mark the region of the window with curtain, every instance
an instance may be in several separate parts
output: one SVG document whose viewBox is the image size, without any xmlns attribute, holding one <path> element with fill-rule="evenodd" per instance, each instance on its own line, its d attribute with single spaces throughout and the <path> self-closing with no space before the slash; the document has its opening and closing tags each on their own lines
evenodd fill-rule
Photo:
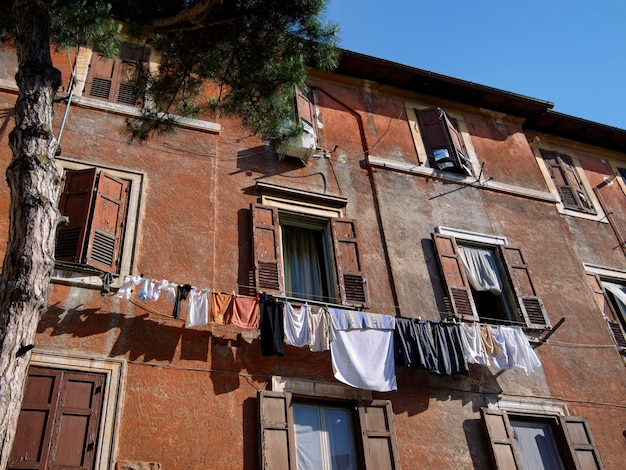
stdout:
<svg viewBox="0 0 626 470">
<path fill-rule="evenodd" d="M 511 418 L 510 422 L 513 432 L 515 443 L 518 449 L 523 469 L 563 470 L 564 466 L 557 447 L 555 435 L 549 422 L 534 421 L 530 421 Z"/>
<path fill-rule="evenodd" d="M 328 235 L 328 224 L 319 223 L 310 221 L 292 220 L 281 216 L 282 245 L 284 264 L 285 292 L 287 296 L 297 298 L 325 302 L 335 301 L 336 296 L 331 283 L 331 248 Z"/>
<path fill-rule="evenodd" d="M 358 469 L 350 411 L 342 408 L 308 405 L 293 405 L 294 418 L 295 438 L 298 470 L 354 470 Z"/>
</svg>

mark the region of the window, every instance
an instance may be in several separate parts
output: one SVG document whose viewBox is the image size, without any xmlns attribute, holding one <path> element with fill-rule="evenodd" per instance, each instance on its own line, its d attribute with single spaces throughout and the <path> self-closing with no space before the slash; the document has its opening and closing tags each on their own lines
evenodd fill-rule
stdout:
<svg viewBox="0 0 626 470">
<path fill-rule="evenodd" d="M 432 235 L 435 249 L 438 257 L 446 292 L 445 301 L 448 314 L 469 321 L 482 321 L 498 323 L 523 323 L 526 327 L 540 329 L 550 328 L 550 324 L 543 303 L 537 295 L 521 249 L 507 246 L 504 238 L 438 227 L 437 232 Z"/>
<path fill-rule="evenodd" d="M 64 180 L 58 208 L 63 216 L 68 218 L 68 223 L 59 228 L 56 247 L 56 261 L 90 266 L 99 270 L 120 274 L 121 256 L 125 224 L 129 202 L 130 181 L 96 168 L 65 169 Z"/>
<path fill-rule="evenodd" d="M 100 374 L 36 367 L 30 366 L 28 373 L 22 406 L 18 422 L 15 440 L 9 459 L 8 469 L 31 468 L 75 468 L 90 469 L 95 468 L 96 453 L 103 399 L 103 387 L 106 375 Z"/>
<path fill-rule="evenodd" d="M 592 436 L 587 421 L 580 417 L 553 416 L 516 413 L 500 409 L 482 408 L 483 422 L 490 441 L 492 460 L 496 469 L 556 470 L 573 468 L 580 469 L 602 469 L 599 453 Z"/>
<path fill-rule="evenodd" d="M 133 106 L 137 104 L 137 96 L 130 82 L 139 63 L 148 63 L 151 49 L 124 42 L 120 46 L 120 59 L 105 58 L 95 51 L 93 52 L 87 77 L 86 86 L 86 96 L 104 100 Z"/>
<path fill-rule="evenodd" d="M 340 303 L 345 305 L 364 306 L 368 305 L 368 291 L 361 261 L 355 221 L 339 217 L 329 217 L 296 212 L 268 205 L 254 204 L 251 206 L 254 248 L 255 283 L 257 291 L 271 294 L 327 303 Z"/>
<path fill-rule="evenodd" d="M 596 214 L 593 204 L 578 172 L 570 157 L 557 152 L 541 150 L 541 154 L 553 183 L 558 191 L 559 197 L 565 209 L 592 214 Z"/>
<path fill-rule="evenodd" d="M 319 469 L 347 470 L 356 469 L 388 470 L 399 468 L 398 454 L 393 423 L 393 416 L 390 401 L 370 400 L 360 402 L 339 400 L 328 401 L 294 396 L 290 392 L 259 391 L 259 399 L 262 469 L 267 470 L 297 468 L 298 470 Z"/>
<path fill-rule="evenodd" d="M 450 118 L 442 108 L 430 108 L 421 110 L 415 110 L 419 127 L 429 164 L 433 168 L 443 171 L 458 173 L 469 176 L 473 175 L 472 165 L 462 137 L 454 120 Z"/>
<path fill-rule="evenodd" d="M 601 278 L 599 274 L 591 272 L 587 272 L 587 279 L 595 295 L 598 304 L 606 321 L 615 343 L 620 352 L 626 356 L 626 280 L 622 279 L 617 279 Z"/>
</svg>

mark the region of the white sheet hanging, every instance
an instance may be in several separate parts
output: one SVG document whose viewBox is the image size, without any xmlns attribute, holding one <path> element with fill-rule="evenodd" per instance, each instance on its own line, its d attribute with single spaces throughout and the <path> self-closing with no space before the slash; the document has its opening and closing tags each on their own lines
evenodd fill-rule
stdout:
<svg viewBox="0 0 626 470">
<path fill-rule="evenodd" d="M 613 295 L 620 310 L 622 314 L 626 316 L 626 286 L 619 284 L 613 283 L 606 281 L 602 281 L 603 287 Z"/>
<path fill-rule="evenodd" d="M 499 296 L 502 292 L 502 282 L 498 270 L 495 256 L 495 252 L 491 249 L 471 246 L 458 245 L 461 259 L 468 279 L 473 288 L 478 291 L 488 291 Z"/>
</svg>

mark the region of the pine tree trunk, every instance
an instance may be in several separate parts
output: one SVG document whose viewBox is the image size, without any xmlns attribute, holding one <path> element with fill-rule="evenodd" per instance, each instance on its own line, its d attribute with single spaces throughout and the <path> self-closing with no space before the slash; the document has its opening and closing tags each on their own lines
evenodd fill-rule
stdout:
<svg viewBox="0 0 626 470">
<path fill-rule="evenodd" d="M 52 67 L 49 44 L 49 19 L 45 2 L 36 0 L 13 0 L 13 13 L 17 28 L 16 45 L 19 67 L 16 77 L 19 93 L 15 107 L 16 126 L 8 138 L 13 157 L 6 174 L 11 196 L 9 236 L 0 283 L 0 469 L 6 468 L 15 435 L 30 355 L 39 318 L 47 309 L 47 290 L 54 261 L 54 250 L 57 226 L 60 219 L 56 204 L 60 179 L 53 160 L 59 146 L 52 132 L 53 100 L 61 81 L 60 72 Z"/>
</svg>

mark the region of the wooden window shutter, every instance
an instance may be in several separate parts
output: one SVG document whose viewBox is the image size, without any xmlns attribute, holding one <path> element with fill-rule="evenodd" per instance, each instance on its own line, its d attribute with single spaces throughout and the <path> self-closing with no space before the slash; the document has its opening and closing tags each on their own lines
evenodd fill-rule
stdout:
<svg viewBox="0 0 626 470">
<path fill-rule="evenodd" d="M 117 71 L 119 67 L 119 61 L 101 56 L 101 55 L 93 50 L 88 73 L 85 92 L 87 96 L 108 100 L 112 97 L 112 92 L 116 89 L 117 83 L 116 79 L 118 75 Z"/>
<path fill-rule="evenodd" d="M 449 171 L 459 171 L 465 174 L 472 174 L 472 168 L 461 135 L 455 125 L 442 108 L 430 108 L 422 110 L 415 110 L 423 140 L 424 146 L 431 166 L 440 170 Z"/>
<path fill-rule="evenodd" d="M 361 432 L 364 453 L 365 467 L 368 470 L 400 470 L 400 465 L 393 421 L 393 414 L 390 400 L 375 400 L 367 403 L 360 403 L 358 407 L 359 420 Z"/>
<path fill-rule="evenodd" d="M 543 303 L 537 295 L 532 281 L 530 272 L 520 248 L 505 246 L 500 246 L 500 250 L 506 266 L 509 278 L 511 281 L 518 300 L 519 307 L 528 328 L 547 329 L 551 327 L 549 319 Z"/>
<path fill-rule="evenodd" d="M 508 417 L 505 411 L 498 409 L 481 408 L 481 413 L 485 430 L 489 439 L 492 461 L 495 469 L 500 470 L 522 470 L 521 460 L 516 447 L 514 437 L 513 431 L 510 425 Z"/>
<path fill-rule="evenodd" d="M 279 219 L 278 208 L 253 203 L 251 207 L 253 238 L 253 251 L 256 291 L 277 295 L 283 295 L 283 271 Z"/>
<path fill-rule="evenodd" d="M 335 260 L 341 300 L 343 304 L 367 307 L 369 304 L 369 296 L 366 277 L 365 277 L 360 253 L 355 220 L 344 218 L 331 218 L 331 224 L 335 255 Z"/>
<path fill-rule="evenodd" d="M 612 303 L 607 294 L 598 275 L 593 273 L 586 273 L 587 280 L 593 292 L 599 307 L 607 323 L 607 326 L 613 337 L 615 343 L 620 351 L 626 351 L 626 336 L 619 320 L 618 314 L 613 307 Z"/>
<path fill-rule="evenodd" d="M 551 177 L 560 194 L 561 201 L 566 208 L 583 212 L 596 213 L 588 196 L 580 178 L 577 173 L 570 157 L 554 152 L 546 152 L 542 151 L 542 156 L 548 168 Z"/>
<path fill-rule="evenodd" d="M 437 253 L 443 281 L 446 292 L 446 303 L 450 313 L 455 316 L 463 319 L 467 321 L 478 321 L 478 316 L 467 277 L 461 261 L 455 239 L 449 236 L 433 233 L 432 236 L 436 253 Z"/>
<path fill-rule="evenodd" d="M 304 127 L 307 130 L 315 134 L 316 138 L 318 137 L 317 119 L 315 110 L 315 106 L 311 98 L 312 98 L 311 93 L 306 93 L 300 89 L 296 89 L 296 95 L 295 100 L 297 116 L 299 121 Z"/>
<path fill-rule="evenodd" d="M 291 418 L 291 397 L 290 393 L 284 393 L 262 390 L 258 392 L 259 406 L 260 440 L 259 453 L 260 453 L 261 470 L 285 470 L 296 469 L 294 426 L 290 426 Z"/>
<path fill-rule="evenodd" d="M 571 416 L 567 417 L 561 416 L 559 419 L 564 432 L 565 437 L 575 468 L 581 470 L 590 470 L 595 469 L 600 470 L 604 468 L 601 462 L 598 449 L 594 440 L 588 423 L 585 418 Z"/>
<path fill-rule="evenodd" d="M 114 177 L 102 171 L 98 175 L 94 198 L 85 263 L 96 268 L 109 272 L 119 272 L 119 264 L 124 232 L 125 220 L 128 198 L 129 183 L 124 180 Z"/>
<path fill-rule="evenodd" d="M 64 186 L 59 203 L 59 210 L 61 214 L 69 219 L 69 224 L 60 227 L 57 236 L 55 255 L 56 261 L 65 261 L 78 263 L 83 262 L 82 258 L 87 237 L 87 232 L 96 179 L 96 168 L 92 168 L 84 170 L 65 170 Z"/>
</svg>

